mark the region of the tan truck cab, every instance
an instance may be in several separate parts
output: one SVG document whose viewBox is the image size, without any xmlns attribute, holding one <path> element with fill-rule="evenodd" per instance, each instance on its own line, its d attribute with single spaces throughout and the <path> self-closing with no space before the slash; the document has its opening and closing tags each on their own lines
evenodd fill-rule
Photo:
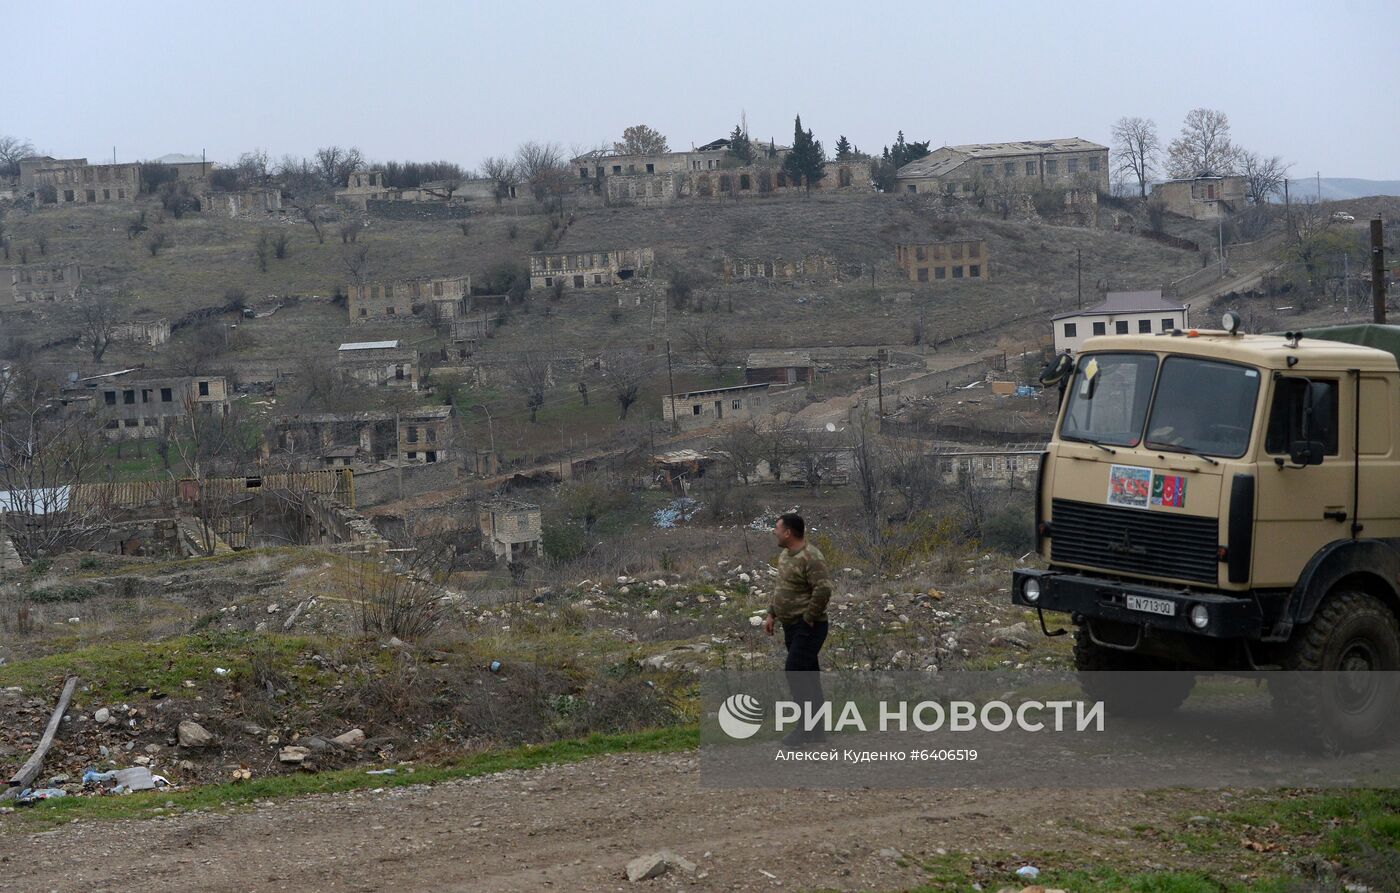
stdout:
<svg viewBox="0 0 1400 893">
<path fill-rule="evenodd" d="M 1042 612 L 1067 612 L 1076 626 L 1076 665 L 1082 670 L 1400 669 L 1400 370 L 1400 327 L 1344 326 L 1298 335 L 1242 335 L 1222 330 L 1092 338 L 1061 379 L 1063 397 L 1055 434 L 1042 458 L 1036 501 L 1037 544 L 1049 568 L 1014 572 L 1013 602 Z"/>
</svg>

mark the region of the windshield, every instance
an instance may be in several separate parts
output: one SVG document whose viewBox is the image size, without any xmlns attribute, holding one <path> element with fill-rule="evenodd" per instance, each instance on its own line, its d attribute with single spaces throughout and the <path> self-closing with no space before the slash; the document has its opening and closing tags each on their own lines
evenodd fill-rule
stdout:
<svg viewBox="0 0 1400 893">
<path fill-rule="evenodd" d="M 1164 361 L 1148 428 L 1146 447 L 1171 451 L 1192 452 L 1236 459 L 1246 453 L 1253 421 L 1260 378 L 1259 370 L 1233 364 L 1173 355 Z"/>
<path fill-rule="evenodd" d="M 1137 446 L 1141 436 L 1157 367 L 1157 358 L 1150 354 L 1091 353 L 1080 356 L 1060 431 L 1062 439 L 1079 440 L 1121 446 Z"/>
</svg>

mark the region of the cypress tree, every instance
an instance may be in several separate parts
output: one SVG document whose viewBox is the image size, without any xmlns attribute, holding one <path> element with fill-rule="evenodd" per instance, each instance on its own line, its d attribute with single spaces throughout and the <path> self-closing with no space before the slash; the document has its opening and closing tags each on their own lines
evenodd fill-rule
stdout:
<svg viewBox="0 0 1400 893">
<path fill-rule="evenodd" d="M 823 164 L 825 157 L 820 141 L 815 140 L 813 133 L 810 129 L 803 131 L 799 114 L 796 118 L 793 144 L 791 150 L 783 162 L 783 170 L 791 183 L 804 185 L 808 188 L 818 183 L 824 175 Z"/>
</svg>

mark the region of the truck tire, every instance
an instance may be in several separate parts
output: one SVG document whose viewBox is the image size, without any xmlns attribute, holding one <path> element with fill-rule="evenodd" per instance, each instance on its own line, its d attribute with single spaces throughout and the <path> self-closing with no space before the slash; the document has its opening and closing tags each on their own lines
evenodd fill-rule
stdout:
<svg viewBox="0 0 1400 893">
<path fill-rule="evenodd" d="M 1365 749 L 1377 743 L 1399 707 L 1396 673 L 1400 668 L 1400 629 L 1395 616 L 1380 599 L 1359 590 L 1338 590 L 1329 594 L 1308 624 L 1296 633 L 1283 662 L 1285 671 L 1381 671 L 1361 684 L 1348 684 L 1340 677 L 1329 677 L 1322 683 L 1278 673 L 1270 678 L 1270 689 L 1277 713 L 1292 718 L 1307 744 L 1327 750 L 1346 751 Z"/>
<path fill-rule="evenodd" d="M 1149 717 L 1166 715 L 1176 710 L 1190 694 L 1195 684 L 1194 674 L 1181 670 L 1176 664 L 1135 653 L 1108 648 L 1095 644 L 1090 637 L 1086 626 L 1078 626 L 1075 632 L 1074 657 L 1081 687 L 1087 697 L 1104 703 L 1106 711 L 1117 716 L 1128 717 Z"/>
</svg>

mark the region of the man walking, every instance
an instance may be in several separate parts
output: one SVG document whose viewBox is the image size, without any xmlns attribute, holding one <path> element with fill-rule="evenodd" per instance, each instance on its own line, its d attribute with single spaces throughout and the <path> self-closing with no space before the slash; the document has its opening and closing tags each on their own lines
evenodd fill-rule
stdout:
<svg viewBox="0 0 1400 893">
<path fill-rule="evenodd" d="M 804 705 L 804 717 L 814 712 L 825 701 L 819 674 L 818 654 L 828 634 L 829 624 L 826 611 L 831 594 L 826 563 L 821 551 L 806 541 L 804 520 L 799 514 L 787 513 L 778 518 L 774 527 L 774 535 L 781 550 L 777 560 L 778 577 L 764 625 L 766 635 L 774 635 L 776 622 L 782 624 L 787 655 L 784 667 L 794 701 Z M 817 743 L 826 739 L 823 729 L 807 731 L 800 725 L 782 739 L 785 745 Z"/>
</svg>

